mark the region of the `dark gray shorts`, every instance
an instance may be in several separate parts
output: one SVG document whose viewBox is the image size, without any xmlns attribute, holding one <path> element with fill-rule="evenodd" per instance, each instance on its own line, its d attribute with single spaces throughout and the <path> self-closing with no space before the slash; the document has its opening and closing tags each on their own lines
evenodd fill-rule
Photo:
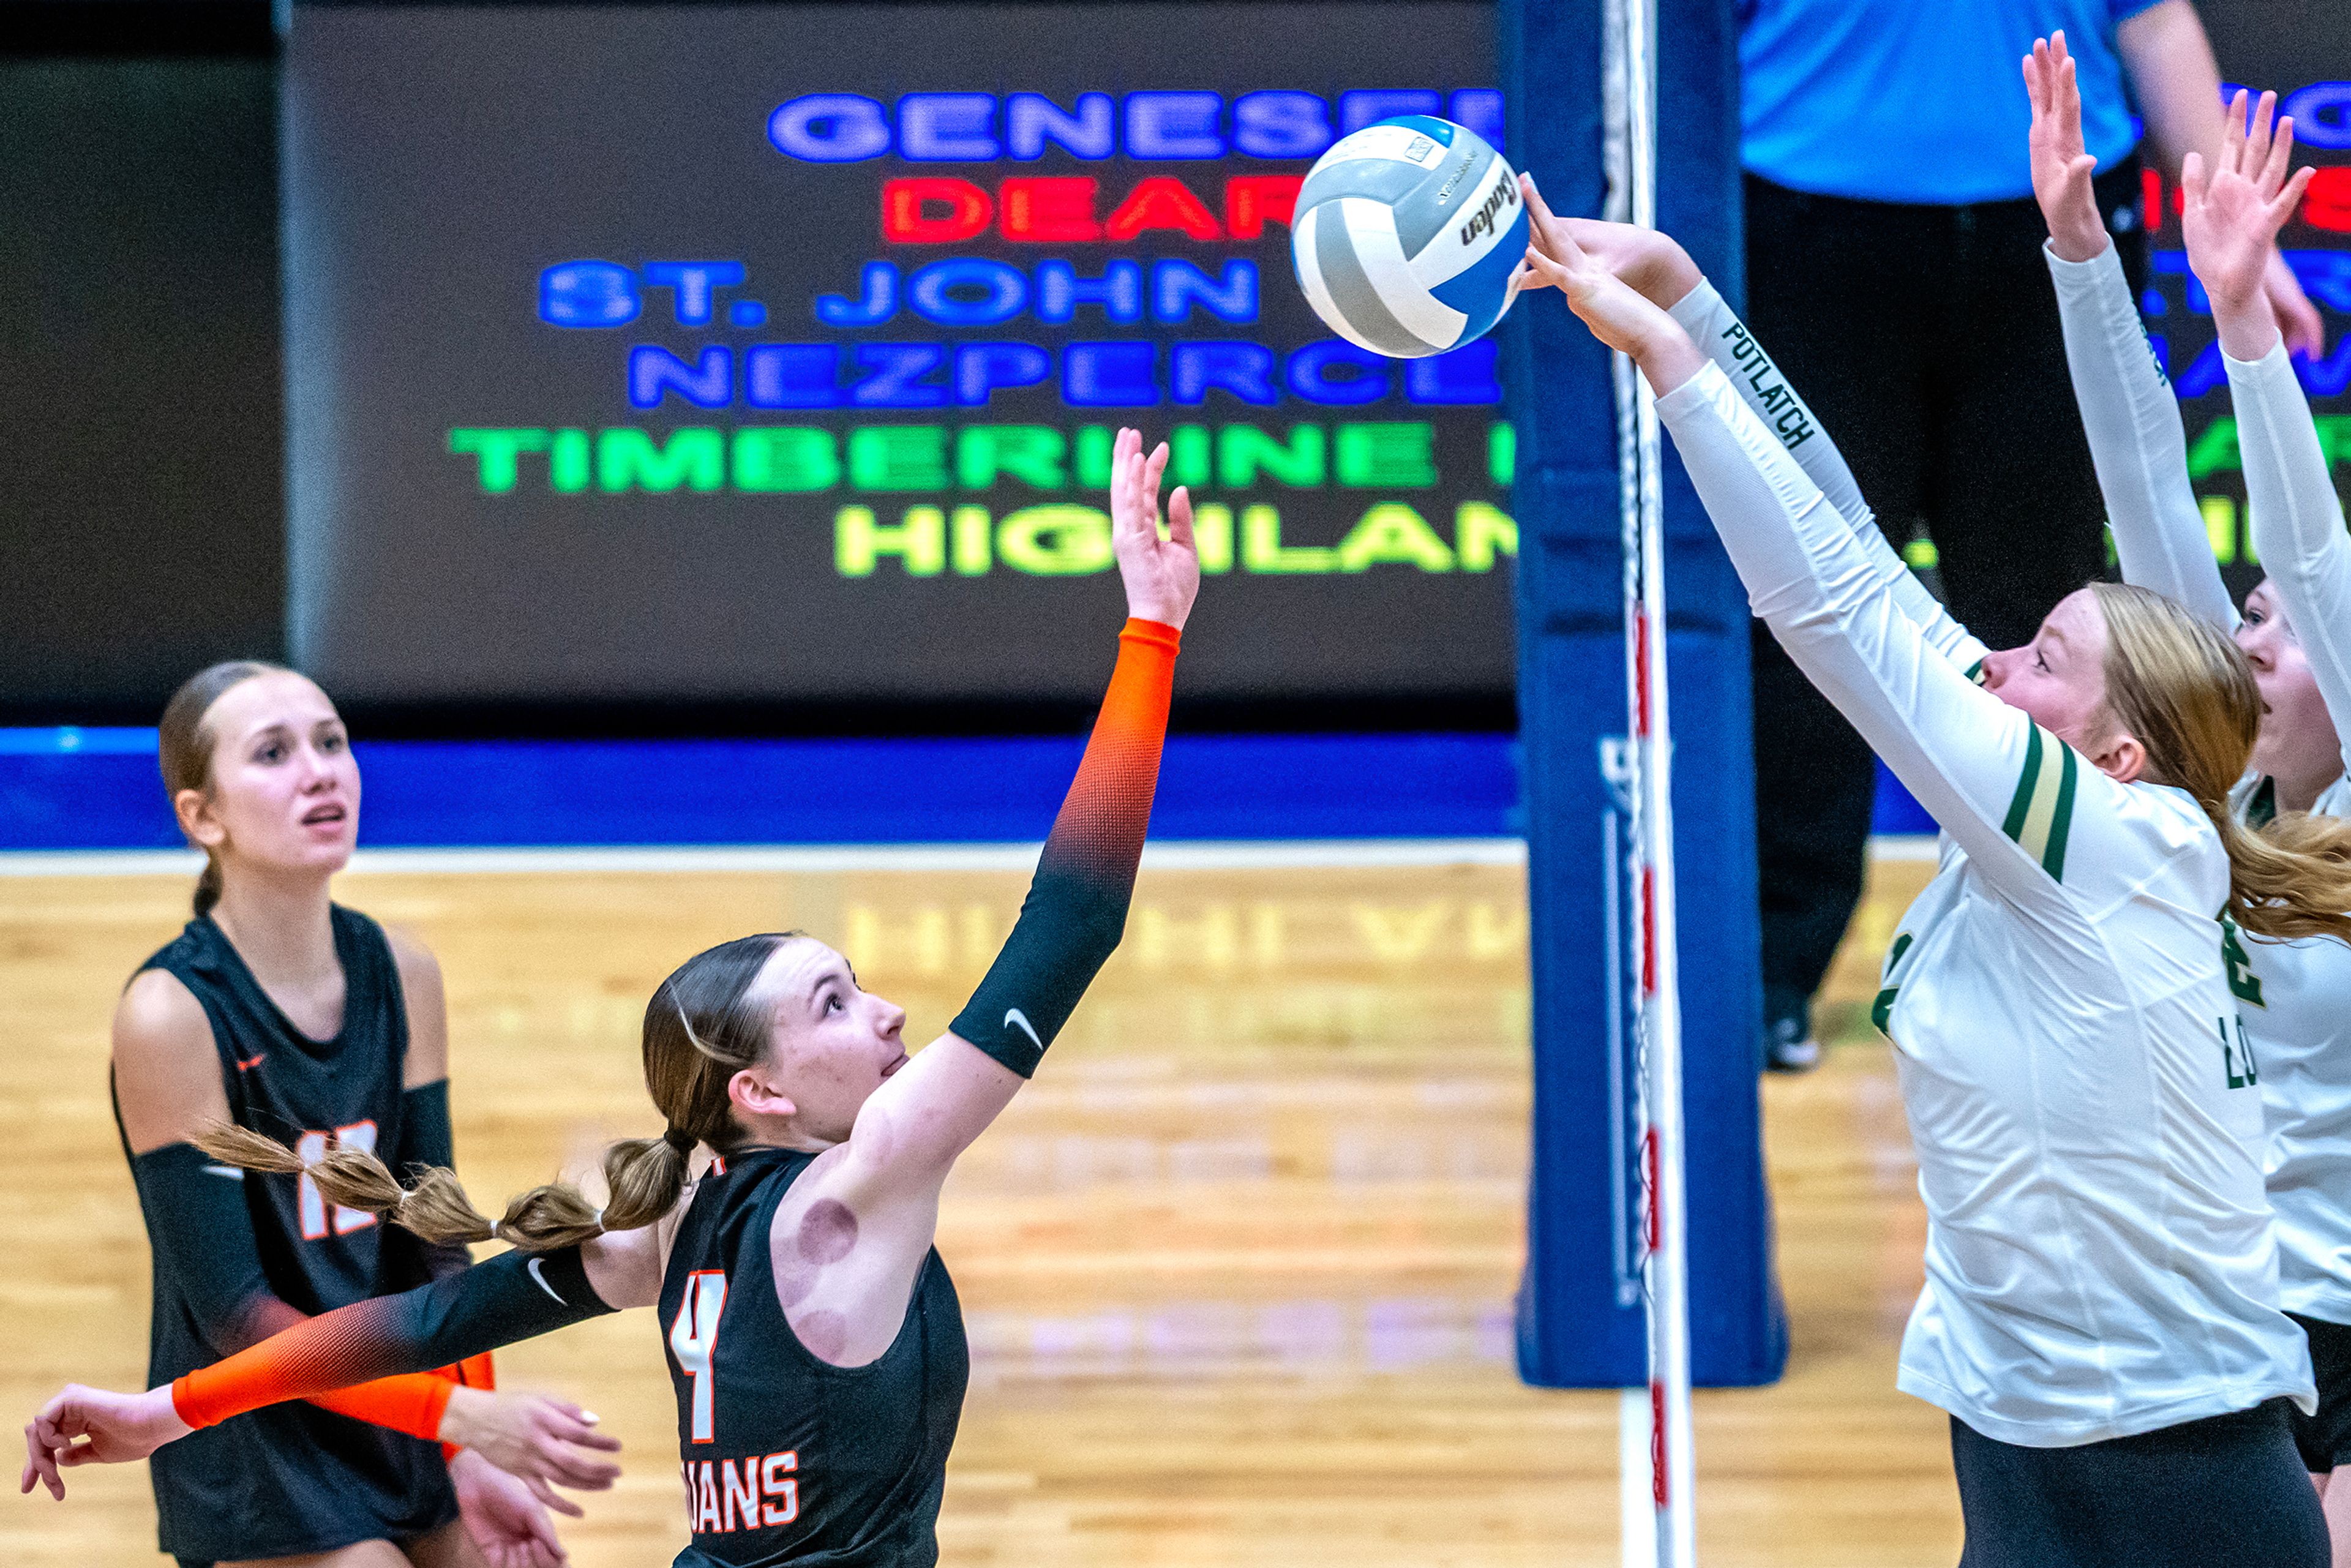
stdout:
<svg viewBox="0 0 2351 1568">
<path fill-rule="evenodd" d="M 1953 1454 L 1966 1532 L 1962 1568 L 2329 1568 L 2329 1540 L 2317 1493 L 2305 1475 L 2287 1421 L 2291 1402 L 2280 1397 L 2244 1411 L 2200 1419 L 2136 1436 L 2064 1448 L 2027 1448 L 1993 1439 L 1952 1418 Z"/>
<path fill-rule="evenodd" d="M 2315 1414 L 2305 1417 L 2296 1407 L 2290 1417 L 2293 1435 L 2305 1469 L 2314 1474 L 2328 1474 L 2340 1465 L 2351 1465 L 2351 1326 L 2288 1313 L 2307 1335 L 2319 1401 Z"/>
</svg>

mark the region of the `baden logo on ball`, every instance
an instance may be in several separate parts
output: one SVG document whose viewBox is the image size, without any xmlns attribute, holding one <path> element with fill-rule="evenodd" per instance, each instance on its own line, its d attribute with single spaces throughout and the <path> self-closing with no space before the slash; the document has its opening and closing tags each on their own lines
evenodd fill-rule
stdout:
<svg viewBox="0 0 2351 1568">
<path fill-rule="evenodd" d="M 1321 319 L 1347 341 L 1395 359 L 1426 357 L 1458 347 L 1491 330 L 1516 296 L 1510 281 L 1527 244 L 1528 225 L 1513 171 L 1491 146 L 1464 126 L 1431 117 L 1405 116 L 1367 126 L 1335 143 L 1313 164 L 1299 193 L 1292 226 L 1292 255 L 1302 290 Z"/>
</svg>

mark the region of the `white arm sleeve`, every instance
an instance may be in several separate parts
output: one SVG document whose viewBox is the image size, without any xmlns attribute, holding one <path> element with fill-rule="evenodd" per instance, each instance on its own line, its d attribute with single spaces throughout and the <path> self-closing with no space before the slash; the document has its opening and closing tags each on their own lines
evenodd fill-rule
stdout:
<svg viewBox="0 0 2351 1568">
<path fill-rule="evenodd" d="M 1859 543 L 1886 575 L 1898 603 L 1938 653 L 1964 670 L 1973 670 L 1986 651 L 1907 569 L 1880 529 L 1843 455 L 1771 358 L 1708 281 L 1702 278 L 1696 287 L 1668 312 L 1722 371 L 1741 400 L 1775 433 L 1806 475 L 1850 526 Z"/>
<path fill-rule="evenodd" d="M 1750 604 L 1815 685 L 1834 703 L 2004 896 L 2045 906 L 2063 881 L 2067 838 L 2082 811 L 2111 810 L 2116 785 L 2062 743 L 1938 654 L 1896 598 L 1886 562 L 1868 549 L 1716 365 L 1658 401 L 1658 410 L 1749 593 Z"/>
<path fill-rule="evenodd" d="M 2255 549 L 2312 669 L 2319 692 L 2351 758 L 2351 538 L 2314 423 L 2285 349 L 2281 343 L 2256 363 L 2224 357 L 2237 421 Z"/>
<path fill-rule="evenodd" d="M 2238 617 L 2216 563 L 2189 477 L 2183 425 L 2176 397 L 2153 352 L 2113 243 L 2097 256 L 2082 264 L 2064 261 L 2044 245 L 2044 254 L 2055 286 L 2070 373 L 2126 581 L 2163 593 L 2214 624 L 2233 630 Z"/>
</svg>

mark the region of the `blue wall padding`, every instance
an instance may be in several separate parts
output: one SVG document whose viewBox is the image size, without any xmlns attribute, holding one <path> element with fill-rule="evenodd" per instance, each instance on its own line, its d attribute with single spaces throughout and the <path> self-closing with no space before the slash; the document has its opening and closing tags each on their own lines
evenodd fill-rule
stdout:
<svg viewBox="0 0 2351 1568">
<path fill-rule="evenodd" d="M 1527 1381 L 1551 1386 L 1631 1386 L 1646 1381 L 1643 1312 L 1620 1294 L 1616 1152 L 1630 1145 L 1612 1124 L 1605 874 L 1600 847 L 1612 800 L 1599 764 L 1602 739 L 1625 733 L 1619 486 L 1608 355 L 1552 291 L 1523 299 L 1506 323 L 1507 397 L 1518 434 L 1520 698 L 1528 826 L 1536 1053 L 1529 1259 L 1520 1300 L 1519 1362 Z M 1774 1278 L 1757 1089 L 1760 989 L 1745 596 L 1678 464 L 1669 460 L 1666 489 L 1667 642 L 1677 837 L 1694 1376 L 1701 1385 L 1753 1385 L 1778 1377 L 1787 1337 Z M 1734 302 L 1743 297 L 1735 38 L 1730 0 L 1659 0 L 1659 218 Z M 1600 0 L 1502 0 L 1502 51 L 1514 163 L 1532 172 L 1555 212 L 1598 216 L 1603 204 Z"/>
<path fill-rule="evenodd" d="M 1083 737 L 602 741 L 361 741 L 363 845 L 368 847 L 672 845 L 1036 841 L 1043 838 L 1074 773 Z M 1514 837 L 1520 830 L 1514 738 L 1485 733 L 1346 736 L 1177 736 L 1168 742 L 1151 828 L 1155 840 Z M 154 730 L 0 730 L 0 851 L 168 849 L 181 846 L 158 777 Z"/>
<path fill-rule="evenodd" d="M 1939 831 L 1938 825 L 1881 760 L 1876 763 L 1872 830 L 1873 835 L 1937 835 Z"/>
<path fill-rule="evenodd" d="M 1035 841 L 1043 832 L 1078 754 L 1076 739 L 363 743 L 364 844 L 373 847 Z M 1472 733 L 1385 736 L 1176 737 L 1170 743 L 1153 823 L 1155 839 L 1246 839 L 1517 837 L 1522 831 L 1516 737 Z M 153 729 L 0 729 L 0 852 L 145 850 L 180 845 L 162 797 Z M 1876 831 L 1934 832 L 1922 810 L 1880 766 Z"/>
</svg>

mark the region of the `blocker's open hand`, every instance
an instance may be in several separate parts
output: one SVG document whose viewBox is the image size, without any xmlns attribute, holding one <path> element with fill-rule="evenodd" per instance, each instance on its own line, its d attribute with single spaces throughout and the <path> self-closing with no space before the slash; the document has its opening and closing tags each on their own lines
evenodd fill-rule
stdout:
<svg viewBox="0 0 2351 1568">
<path fill-rule="evenodd" d="M 2081 102 L 2075 67 L 2062 30 L 2036 42 L 2022 65 L 2031 103 L 2030 151 L 2032 184 L 2057 256 L 2064 261 L 2078 263 L 2095 259 L 2110 243 L 2098 212 L 2093 185 L 2097 159 L 2086 152 L 2081 127 Z"/>
<path fill-rule="evenodd" d="M 1583 248 L 1563 230 L 1553 230 L 1528 246 L 1525 265 L 1548 286 L 1561 288 L 1571 308 L 1607 347 L 1628 354 L 1660 396 L 1681 385 L 1706 365 L 1705 356 L 1665 308 L 1642 295 Z"/>
<path fill-rule="evenodd" d="M 2314 172 L 2308 168 L 2289 173 L 2293 141 L 2292 118 L 2273 122 L 2276 94 L 2264 91 L 2252 117 L 2246 115 L 2247 95 L 2241 89 L 2231 101 L 2220 152 L 2209 171 L 2199 154 L 2189 153 L 2181 173 L 2185 199 L 2182 224 L 2190 267 L 2210 296 L 2226 351 L 2239 360 L 2259 360 L 2279 340 L 2266 290 L 2267 277 L 2277 234 L 2294 213 Z"/>
<path fill-rule="evenodd" d="M 1160 528 L 1159 486 L 1170 452 L 1165 442 L 1145 457 L 1139 431 L 1122 428 L 1114 447 L 1111 485 L 1113 548 L 1126 593 L 1130 616 L 1183 628 L 1199 588 L 1200 570 L 1188 490 L 1179 485 L 1169 498 L 1166 535 Z"/>
<path fill-rule="evenodd" d="M 1539 286 L 1559 287 L 1572 308 L 1606 346 L 1639 360 L 1661 327 L 1670 329 L 1674 324 L 1662 309 L 1614 273 L 1598 256 L 1583 248 L 1563 225 L 1537 233 L 1524 257 Z"/>
<path fill-rule="evenodd" d="M 1556 260 L 1562 255 L 1562 242 L 1569 241 L 1650 301 L 1670 309 L 1703 279 L 1701 272 L 1681 246 L 1663 232 L 1604 220 L 1559 217 L 1549 209 L 1531 174 L 1520 174 L 1521 195 L 1529 213 L 1531 241 Z M 1554 287 L 1552 279 L 1522 261 L 1515 275 L 1520 290 Z"/>
</svg>

